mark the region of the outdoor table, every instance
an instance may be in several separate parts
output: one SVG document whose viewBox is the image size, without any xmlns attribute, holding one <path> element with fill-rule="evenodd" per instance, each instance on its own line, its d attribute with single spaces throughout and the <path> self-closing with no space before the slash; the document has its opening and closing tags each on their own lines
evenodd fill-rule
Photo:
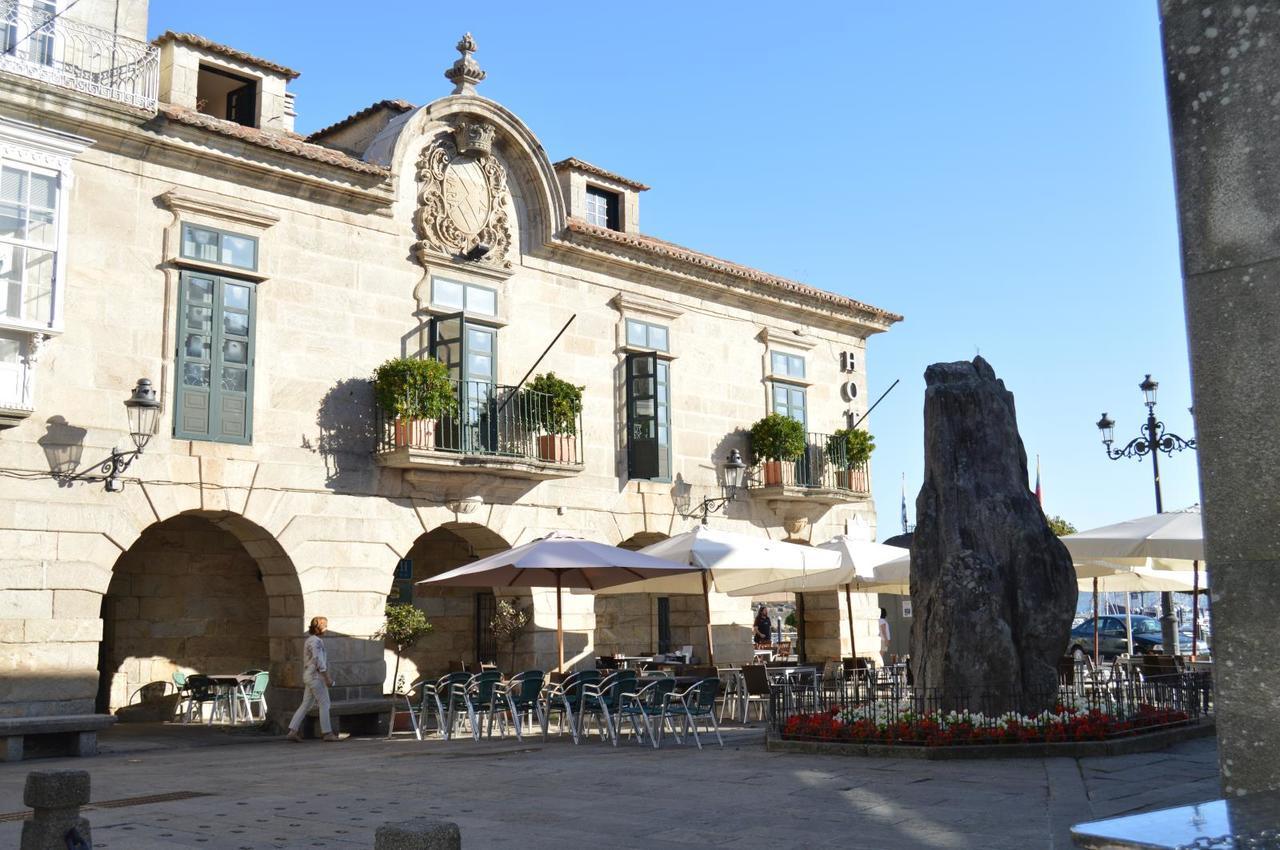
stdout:
<svg viewBox="0 0 1280 850">
<path fill-rule="evenodd" d="M 613 658 L 620 665 L 621 669 L 631 669 L 631 665 L 636 664 L 651 663 L 655 660 L 653 656 L 631 656 L 617 655 Z"/>
<path fill-rule="evenodd" d="M 204 674 L 221 691 L 227 694 L 231 709 L 231 723 L 235 724 L 237 720 L 237 713 L 240 707 L 238 698 L 242 691 L 243 686 L 247 683 L 252 683 L 255 679 L 255 675 L 239 673 L 237 674 Z"/>
</svg>

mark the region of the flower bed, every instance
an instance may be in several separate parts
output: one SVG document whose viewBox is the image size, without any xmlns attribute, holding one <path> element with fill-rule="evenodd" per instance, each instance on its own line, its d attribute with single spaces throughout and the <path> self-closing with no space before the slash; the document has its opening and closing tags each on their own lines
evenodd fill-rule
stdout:
<svg viewBox="0 0 1280 850">
<path fill-rule="evenodd" d="M 965 711 L 915 713 L 910 711 L 883 712 L 874 706 L 831 710 L 818 713 L 793 715 L 786 720 L 781 730 L 782 739 L 873 744 L 904 744 L 931 747 L 966 745 L 1049 743 L 1099 741 L 1187 723 L 1191 719 L 1185 711 L 1141 705 L 1128 716 L 1116 716 L 1098 709 L 1085 709 L 1059 705 L 1052 710 L 1029 716 L 1011 712 L 995 716 Z"/>
</svg>

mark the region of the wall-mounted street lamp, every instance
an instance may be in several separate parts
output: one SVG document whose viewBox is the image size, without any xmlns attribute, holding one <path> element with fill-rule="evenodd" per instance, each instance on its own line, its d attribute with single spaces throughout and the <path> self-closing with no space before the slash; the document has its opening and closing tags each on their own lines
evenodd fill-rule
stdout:
<svg viewBox="0 0 1280 850">
<path fill-rule="evenodd" d="M 69 483 L 77 480 L 94 481 L 101 475 L 107 492 L 121 492 L 125 484 L 119 479 L 137 456 L 141 454 L 156 430 L 161 406 L 150 380 L 143 378 L 138 380 L 129 398 L 124 401 L 128 418 L 131 438 L 136 449 L 125 453 L 113 447 L 110 457 L 90 469 L 96 468 L 96 475 L 88 471 L 73 475 L 65 480 Z"/>
<path fill-rule="evenodd" d="M 1156 508 L 1158 514 L 1163 512 L 1161 485 L 1158 456 L 1161 451 L 1171 456 L 1174 452 L 1197 448 L 1195 439 L 1188 440 L 1167 431 L 1154 414 L 1157 396 L 1158 384 L 1148 373 L 1139 387 L 1143 394 L 1148 413 L 1147 420 L 1140 428 L 1140 435 L 1131 440 L 1123 448 L 1113 448 L 1115 423 L 1104 411 L 1097 425 L 1108 457 L 1113 460 L 1129 457 L 1141 458 L 1150 454 L 1152 462 Z M 1172 592 L 1161 593 L 1161 609 L 1162 641 L 1165 654 L 1176 655 L 1178 651 L 1176 622 L 1173 610 Z"/>
<path fill-rule="evenodd" d="M 722 509 L 729 503 L 735 501 L 741 493 L 745 490 L 747 467 L 738 449 L 734 448 L 730 451 L 728 456 L 721 467 L 723 474 L 725 496 L 717 498 L 705 497 L 699 507 L 701 514 L 701 521 L 703 525 L 707 524 L 709 514 Z"/>
</svg>

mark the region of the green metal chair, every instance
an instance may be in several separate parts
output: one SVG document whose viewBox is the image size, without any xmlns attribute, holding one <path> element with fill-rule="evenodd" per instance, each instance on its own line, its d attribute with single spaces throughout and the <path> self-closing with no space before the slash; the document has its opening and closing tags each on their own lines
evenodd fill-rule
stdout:
<svg viewBox="0 0 1280 850">
<path fill-rule="evenodd" d="M 655 749 L 659 746 L 660 738 L 655 729 L 655 723 L 659 726 L 664 722 L 667 702 L 666 697 L 673 692 L 676 684 L 674 679 L 666 677 L 649 680 L 638 691 L 622 693 L 619 706 L 619 726 L 622 718 L 627 718 L 631 724 L 637 745 L 643 745 L 646 734 Z"/>
<path fill-rule="evenodd" d="M 457 684 L 453 686 L 454 695 L 460 697 L 467 714 L 473 739 L 479 741 L 482 734 L 482 716 L 488 721 L 487 733 L 491 738 L 496 701 L 496 690 L 502 679 L 502 673 L 496 669 L 483 671 L 472 676 L 466 684 Z M 451 710 L 456 710 L 456 703 L 451 700 Z"/>
<path fill-rule="evenodd" d="M 523 741 L 523 731 L 520 718 L 524 715 L 531 719 L 536 714 L 545 739 L 547 728 L 547 718 L 540 698 L 546 677 L 543 670 L 528 670 L 520 673 L 508 680 L 498 684 L 496 693 L 497 703 L 495 707 L 500 726 L 500 733 L 505 734 L 506 721 L 509 717 L 518 741 Z"/>
<path fill-rule="evenodd" d="M 603 740 L 607 734 L 613 745 L 617 747 L 618 731 L 618 718 L 622 693 L 636 690 L 637 672 L 630 670 L 619 670 L 604 677 L 601 681 L 584 685 L 582 702 L 578 719 L 580 736 L 584 734 L 586 721 L 590 718 L 595 719 Z"/>
<path fill-rule="evenodd" d="M 458 716 L 458 709 L 465 710 L 465 702 L 455 691 L 455 687 L 459 685 L 465 686 L 471 679 L 472 674 L 460 671 L 454 671 L 440 677 L 433 686 L 425 686 L 430 695 L 435 709 L 438 730 L 444 740 L 449 740 L 452 736 L 454 719 Z M 425 714 L 421 714 L 419 718 L 420 726 L 425 726 Z M 424 691 L 423 708 L 425 712 L 427 695 Z"/>
<path fill-rule="evenodd" d="M 601 678 L 599 671 L 592 669 L 570 674 L 560 682 L 551 684 L 544 692 L 542 700 L 548 725 L 552 711 L 560 712 L 560 734 L 563 734 L 566 722 L 570 730 L 574 744 L 579 742 L 579 729 L 577 718 L 582 704 L 584 687 L 588 684 L 598 684 Z"/>
<path fill-rule="evenodd" d="M 389 719 L 387 738 L 391 738 L 395 732 L 396 716 L 401 713 L 397 708 L 399 701 L 403 700 L 405 707 L 404 713 L 409 716 L 412 729 L 417 740 L 421 741 L 423 738 L 429 695 L 433 688 L 433 683 L 423 678 L 414 681 L 401 691 L 393 695 L 390 721 Z"/>
<path fill-rule="evenodd" d="M 266 720 L 267 710 L 267 704 L 265 696 L 269 681 L 269 672 L 259 672 L 254 675 L 252 683 L 242 683 L 234 697 L 242 703 L 245 713 L 245 717 L 251 722 L 255 720 L 261 722 Z M 258 709 L 258 716 L 255 718 L 254 709 L 255 705 Z"/>
<path fill-rule="evenodd" d="M 178 700 L 175 706 L 175 711 L 174 720 L 185 720 L 185 716 L 190 706 L 190 694 L 187 682 L 187 675 L 179 670 L 172 673 L 172 679 L 175 690 L 178 696 Z"/>
<path fill-rule="evenodd" d="M 701 751 L 702 746 L 697 729 L 698 720 L 706 722 L 709 730 L 715 732 L 719 745 L 724 748 L 715 711 L 715 703 L 720 687 L 719 677 L 702 679 L 683 692 L 671 693 L 665 698 L 664 721 L 677 717 L 681 718 L 684 735 L 677 733 L 677 740 L 683 743 L 683 737 L 691 731 L 696 744 Z M 659 745 L 663 728 L 659 726 Z"/>
</svg>

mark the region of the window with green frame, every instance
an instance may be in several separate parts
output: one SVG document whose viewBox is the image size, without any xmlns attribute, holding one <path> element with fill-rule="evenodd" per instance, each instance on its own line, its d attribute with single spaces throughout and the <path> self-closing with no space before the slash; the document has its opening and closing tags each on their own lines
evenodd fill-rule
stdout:
<svg viewBox="0 0 1280 850">
<path fill-rule="evenodd" d="M 807 424 L 807 406 L 806 391 L 804 387 L 775 381 L 772 385 L 772 399 L 774 412 L 793 418 L 803 425 Z"/>
<path fill-rule="evenodd" d="M 258 261 L 258 240 L 254 237 L 191 224 L 183 223 L 180 256 L 185 259 L 236 267 L 256 272 Z"/>
<path fill-rule="evenodd" d="M 771 363 L 771 373 L 775 376 L 805 379 L 805 361 L 803 356 L 777 351 L 770 351 Z"/>
<path fill-rule="evenodd" d="M 247 444 L 251 442 L 253 379 L 255 353 L 256 284 L 236 278 L 186 271 L 181 274 L 178 308 L 174 436 L 178 438 Z"/>
<path fill-rule="evenodd" d="M 625 364 L 626 390 L 628 478 L 670 481 L 672 477 L 670 363 L 653 352 L 635 352 L 627 355 Z"/>
</svg>

